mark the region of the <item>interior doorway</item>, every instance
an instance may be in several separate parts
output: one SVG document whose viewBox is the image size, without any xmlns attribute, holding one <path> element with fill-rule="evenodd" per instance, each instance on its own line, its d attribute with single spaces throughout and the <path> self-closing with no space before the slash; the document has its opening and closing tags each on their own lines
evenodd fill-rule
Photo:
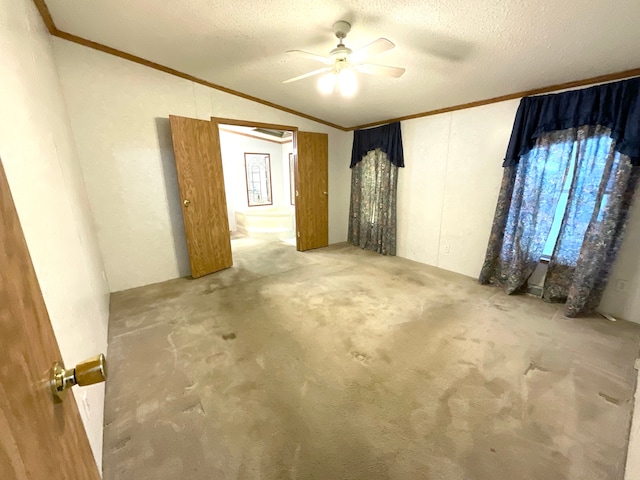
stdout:
<svg viewBox="0 0 640 480">
<path fill-rule="evenodd" d="M 295 153 L 294 144 L 297 131 L 293 128 L 274 125 L 225 123 L 222 119 L 218 124 L 218 128 L 226 194 L 226 203 L 232 250 L 235 254 L 237 249 L 259 248 L 266 243 L 281 243 L 292 248 L 296 247 L 297 234 L 295 216 L 296 185 Z"/>
<path fill-rule="evenodd" d="M 210 121 L 169 115 L 172 137 L 192 278 L 196 278 L 231 267 L 233 262 L 230 234 L 231 230 L 226 194 L 219 129 L 220 125 L 248 127 L 286 132 L 291 132 L 293 155 L 285 158 L 294 166 L 287 168 L 283 165 L 283 170 L 293 170 L 289 183 L 289 188 L 293 183 L 294 206 L 295 214 L 292 218 L 296 250 L 301 251 L 328 246 L 328 135 L 323 133 L 301 132 L 295 127 L 212 117 Z M 274 194 L 270 158 L 264 151 L 252 152 L 243 152 L 243 178 L 246 185 L 240 189 L 234 186 L 233 192 L 242 191 L 247 200 L 247 212 L 250 207 L 272 207 Z M 233 208 L 233 220 L 235 229 L 239 221 Z M 246 164 L 256 167 L 256 171 L 247 173 Z M 283 188 L 278 187 L 283 198 L 288 198 Z M 287 228 L 280 233 L 287 239 Z"/>
</svg>

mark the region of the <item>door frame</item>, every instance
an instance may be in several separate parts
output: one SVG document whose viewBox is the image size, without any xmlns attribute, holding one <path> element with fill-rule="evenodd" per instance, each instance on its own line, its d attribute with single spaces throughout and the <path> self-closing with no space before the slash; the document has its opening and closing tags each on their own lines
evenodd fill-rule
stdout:
<svg viewBox="0 0 640 480">
<path fill-rule="evenodd" d="M 298 175 L 298 158 L 297 143 L 298 127 L 289 125 L 284 125 L 248 120 L 242 120 L 217 117 L 211 117 L 210 122 L 217 124 L 219 130 L 220 125 L 229 125 L 271 129 L 291 131 L 293 136 L 294 171 L 295 186 L 297 186 L 299 182 Z M 296 250 L 299 250 L 299 245 L 298 226 L 296 221 Z M 298 210 L 298 201 L 294 206 L 295 214 L 295 218 L 297 218 Z"/>
</svg>

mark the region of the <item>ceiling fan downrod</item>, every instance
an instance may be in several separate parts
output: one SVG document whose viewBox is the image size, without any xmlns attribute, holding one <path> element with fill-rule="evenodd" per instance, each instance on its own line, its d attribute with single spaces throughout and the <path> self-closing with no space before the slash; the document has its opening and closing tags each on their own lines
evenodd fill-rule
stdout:
<svg viewBox="0 0 640 480">
<path fill-rule="evenodd" d="M 339 40 L 338 44 L 335 48 L 331 50 L 330 55 L 337 59 L 346 59 L 353 51 L 344 45 L 343 40 L 345 39 L 351 28 L 351 26 L 348 22 L 344 21 L 337 21 L 333 26 L 333 31 L 335 35 Z"/>
</svg>

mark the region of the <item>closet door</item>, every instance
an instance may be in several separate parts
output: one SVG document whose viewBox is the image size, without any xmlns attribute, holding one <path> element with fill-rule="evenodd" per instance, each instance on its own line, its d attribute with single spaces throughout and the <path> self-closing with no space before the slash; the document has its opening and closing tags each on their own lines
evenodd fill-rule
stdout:
<svg viewBox="0 0 640 480">
<path fill-rule="evenodd" d="M 63 403 L 56 403 L 49 386 L 49 374 L 53 362 L 62 360 L 18 217 L 4 172 L 0 161 L 0 337 L 2 344 L 0 353 L 0 479 L 9 480 L 101 480 L 73 394 L 68 392 Z"/>
<path fill-rule="evenodd" d="M 192 275 L 197 278 L 232 266 L 232 257 L 220 145 L 218 123 L 170 115 L 170 121 L 186 235 Z"/>
<path fill-rule="evenodd" d="M 328 245 L 328 135 L 319 133 L 297 132 L 296 186 L 296 214 L 297 250 L 301 251 L 323 247 Z"/>
</svg>

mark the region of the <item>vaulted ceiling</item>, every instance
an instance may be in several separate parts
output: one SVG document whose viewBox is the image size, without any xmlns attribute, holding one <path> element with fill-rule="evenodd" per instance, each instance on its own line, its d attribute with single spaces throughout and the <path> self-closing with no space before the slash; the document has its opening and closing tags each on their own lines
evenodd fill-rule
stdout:
<svg viewBox="0 0 640 480">
<path fill-rule="evenodd" d="M 640 0 L 421 0 L 251 0 L 222 1 L 218 0 L 45 0 L 58 29 L 180 71 L 196 77 L 345 127 L 360 125 L 562 83 L 640 67 Z M 338 43 L 331 30 L 336 20 L 345 20 L 353 24 L 344 44 L 355 50 L 382 36 L 396 43 L 396 48 L 370 59 L 374 63 L 406 67 L 406 73 L 399 79 L 359 74 L 359 92 L 347 100 L 336 94 L 324 97 L 316 90 L 317 76 L 286 85 L 282 81 L 321 67 L 317 62 L 287 54 L 286 50 L 301 49 L 325 56 Z"/>
</svg>

